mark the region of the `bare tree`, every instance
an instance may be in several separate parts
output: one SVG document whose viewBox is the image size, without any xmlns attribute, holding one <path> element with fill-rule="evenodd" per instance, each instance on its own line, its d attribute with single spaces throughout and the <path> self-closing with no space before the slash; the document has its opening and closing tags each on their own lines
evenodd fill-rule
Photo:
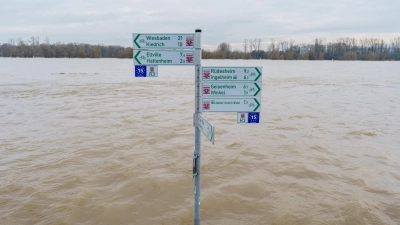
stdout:
<svg viewBox="0 0 400 225">
<path fill-rule="evenodd" d="M 268 51 L 270 51 L 271 52 L 276 50 L 276 45 L 274 39 L 271 39 L 270 43 L 268 47 Z"/>
<path fill-rule="evenodd" d="M 40 38 L 39 37 L 35 37 L 31 36 L 33 37 L 29 38 L 28 42 L 31 44 L 33 51 L 33 57 L 36 57 L 37 55 L 37 46 L 39 46 L 39 42 Z"/>
<path fill-rule="evenodd" d="M 276 41 L 273 39 L 271 39 L 270 44 L 268 47 L 268 51 L 269 51 L 271 55 L 270 57 L 271 59 L 276 60 L 280 58 L 279 49 L 280 41 Z"/>
<path fill-rule="evenodd" d="M 11 45 L 15 45 L 15 39 L 14 38 L 10 38 L 9 41 L 9 42 Z"/>
<path fill-rule="evenodd" d="M 316 38 L 318 39 L 315 39 L 314 50 L 314 54 L 315 52 L 316 59 L 323 60 L 324 58 L 325 47 L 324 43 L 324 39 L 320 38 L 321 39 Z"/>
<path fill-rule="evenodd" d="M 243 42 L 244 48 L 244 53 L 247 54 L 248 46 L 248 39 L 244 39 L 244 44 Z"/>
<path fill-rule="evenodd" d="M 22 38 L 18 37 L 20 38 L 17 38 L 16 43 L 18 51 L 18 57 L 29 57 L 31 56 L 31 52 L 30 50 Z"/>
<path fill-rule="evenodd" d="M 286 41 L 281 41 L 280 44 L 281 48 L 280 46 L 282 53 L 284 53 L 288 51 L 288 49 L 289 43 Z"/>
<path fill-rule="evenodd" d="M 246 59 L 247 59 L 248 51 L 249 40 L 248 39 L 244 39 L 244 53 L 243 58 Z"/>
<path fill-rule="evenodd" d="M 392 39 L 392 45 L 391 43 L 393 54 L 393 56 L 395 60 L 400 60 L 400 37 L 399 37 Z"/>
<path fill-rule="evenodd" d="M 44 42 L 47 44 L 45 45 L 50 45 L 50 38 L 46 36 L 44 40 Z"/>
<path fill-rule="evenodd" d="M 261 47 L 261 38 L 256 39 L 258 38 L 255 39 L 251 41 L 252 47 L 252 48 L 255 52 L 255 58 L 259 58 Z"/>
</svg>

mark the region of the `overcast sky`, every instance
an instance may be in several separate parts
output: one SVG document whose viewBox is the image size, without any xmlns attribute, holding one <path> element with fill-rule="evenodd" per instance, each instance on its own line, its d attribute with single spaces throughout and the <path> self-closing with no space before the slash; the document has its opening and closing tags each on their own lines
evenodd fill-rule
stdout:
<svg viewBox="0 0 400 225">
<path fill-rule="evenodd" d="M 273 38 L 277 40 L 295 40 L 295 43 L 311 43 L 316 38 L 324 38 L 328 40 L 334 40 L 341 37 L 370 38 L 382 38 L 389 41 L 395 37 L 400 37 L 400 0 L 261 0 L 257 1 L 247 0 L 170 0 L 166 1 L 156 0 L 115 0 L 111 1 L 101 0 L 0 0 L 0 43 L 6 43 L 12 38 L 20 37 L 25 40 L 32 36 L 39 36 L 42 43 L 45 37 L 49 37 L 51 44 L 58 41 L 65 43 L 73 42 L 97 44 L 132 46 L 132 33 L 191 33 L 197 28 L 202 29 L 202 43 L 204 49 L 214 49 L 220 42 L 230 42 L 233 48 L 242 49 L 242 43 L 244 39 L 262 38 L 263 48 L 267 48 L 267 42 Z"/>
</svg>

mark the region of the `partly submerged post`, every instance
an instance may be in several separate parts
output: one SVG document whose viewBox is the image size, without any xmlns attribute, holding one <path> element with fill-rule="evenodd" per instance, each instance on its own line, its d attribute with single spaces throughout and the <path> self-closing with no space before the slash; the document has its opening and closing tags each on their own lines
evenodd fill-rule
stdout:
<svg viewBox="0 0 400 225">
<path fill-rule="evenodd" d="M 193 161 L 193 167 L 194 189 L 194 225 L 200 225 L 200 172 L 201 152 L 200 154 L 201 147 L 200 130 L 198 127 L 198 118 L 201 113 L 200 107 L 201 107 L 200 79 L 201 61 L 201 29 L 196 29 L 195 32 L 194 45 L 195 49 L 194 53 L 195 73 L 195 111 L 193 120 L 195 128 L 195 147 Z"/>
</svg>

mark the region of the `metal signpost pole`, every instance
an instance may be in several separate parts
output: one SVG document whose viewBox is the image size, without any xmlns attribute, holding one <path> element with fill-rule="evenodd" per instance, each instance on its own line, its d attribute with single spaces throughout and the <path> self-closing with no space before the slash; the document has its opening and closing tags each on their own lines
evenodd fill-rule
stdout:
<svg viewBox="0 0 400 225">
<path fill-rule="evenodd" d="M 195 50 L 194 54 L 195 72 L 195 111 L 194 115 L 195 137 L 195 146 L 193 162 L 193 167 L 194 189 L 194 225 L 200 225 L 200 172 L 201 152 L 200 154 L 201 147 L 200 130 L 198 126 L 198 115 L 201 114 L 200 104 L 201 98 L 200 78 L 201 62 L 201 30 L 196 28 L 195 33 Z"/>
</svg>

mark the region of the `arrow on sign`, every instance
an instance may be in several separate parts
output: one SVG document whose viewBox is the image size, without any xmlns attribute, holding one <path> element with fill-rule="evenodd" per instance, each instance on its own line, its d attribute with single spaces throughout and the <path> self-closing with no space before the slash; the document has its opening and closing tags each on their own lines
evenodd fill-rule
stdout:
<svg viewBox="0 0 400 225">
<path fill-rule="evenodd" d="M 134 40 L 134 43 L 139 47 L 137 48 L 141 48 L 141 46 L 140 46 L 138 42 L 137 44 L 137 39 L 139 38 L 140 34 L 138 34 Z"/>
<path fill-rule="evenodd" d="M 261 89 L 256 82 L 255 84 L 254 82 L 255 85 L 258 89 L 256 93 L 255 92 L 254 96 L 258 96 L 257 95 L 260 91 Z M 257 79 L 258 79 L 258 78 L 257 77 Z"/>
<path fill-rule="evenodd" d="M 258 75 L 254 81 L 256 81 L 260 78 L 258 77 L 261 77 L 262 74 L 261 73 L 257 67 L 255 67 L 255 69 L 258 73 Z"/>
<path fill-rule="evenodd" d="M 137 56 L 138 57 L 141 51 L 138 51 L 136 55 L 135 54 L 134 58 L 138 64 L 139 65 L 143 64 L 138 60 Z"/>
<path fill-rule="evenodd" d="M 257 105 L 255 109 L 254 107 L 254 111 L 253 109 L 254 112 L 257 111 L 258 107 L 259 109 L 260 104 L 255 97 L 254 100 L 255 101 Z"/>
</svg>

